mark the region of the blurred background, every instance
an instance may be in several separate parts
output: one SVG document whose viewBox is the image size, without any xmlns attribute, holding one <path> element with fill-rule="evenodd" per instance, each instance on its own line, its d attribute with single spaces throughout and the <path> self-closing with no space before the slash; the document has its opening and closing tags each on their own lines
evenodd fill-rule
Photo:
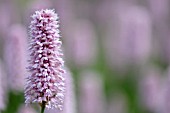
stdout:
<svg viewBox="0 0 170 113">
<path fill-rule="evenodd" d="M 0 112 L 5 113 L 39 113 L 39 106 L 35 104 L 29 106 L 25 106 L 24 101 L 24 89 L 25 79 L 29 74 L 26 70 L 28 55 L 28 34 L 29 30 L 30 16 L 37 10 L 44 8 L 52 8 L 59 14 L 60 20 L 60 28 L 62 36 L 63 45 L 62 48 L 64 52 L 65 65 L 68 67 L 66 76 L 68 79 L 66 82 L 67 86 L 66 99 L 64 111 L 50 110 L 46 110 L 45 113 L 170 113 L 170 70 L 169 66 L 170 62 L 170 0 L 0 0 Z"/>
</svg>

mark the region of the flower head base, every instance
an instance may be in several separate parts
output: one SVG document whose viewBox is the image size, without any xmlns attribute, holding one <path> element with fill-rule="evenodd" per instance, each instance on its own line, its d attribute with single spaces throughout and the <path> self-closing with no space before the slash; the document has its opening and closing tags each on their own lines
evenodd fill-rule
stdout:
<svg viewBox="0 0 170 113">
<path fill-rule="evenodd" d="M 63 54 L 61 52 L 61 45 L 62 43 L 59 38 L 60 38 L 59 29 L 58 15 L 53 11 L 55 10 L 49 10 L 47 9 L 45 10 L 36 11 L 32 16 L 32 19 L 30 27 L 30 57 L 28 70 L 30 71 L 31 75 L 27 77 L 27 82 L 25 90 L 25 93 L 26 103 L 39 103 L 40 105 L 45 102 L 45 107 L 49 108 L 53 108 L 54 107 L 62 110 L 64 97 L 65 87 L 65 83 L 64 72 L 63 68 L 64 62 L 62 59 Z"/>
</svg>

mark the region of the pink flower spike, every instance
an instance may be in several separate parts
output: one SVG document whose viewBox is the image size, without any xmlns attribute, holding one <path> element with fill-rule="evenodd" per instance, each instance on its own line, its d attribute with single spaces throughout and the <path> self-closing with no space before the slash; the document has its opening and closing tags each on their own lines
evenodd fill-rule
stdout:
<svg viewBox="0 0 170 113">
<path fill-rule="evenodd" d="M 54 11 L 54 10 L 47 9 L 45 10 L 36 11 L 32 16 L 32 19 L 30 27 L 30 49 L 29 47 L 30 53 L 30 57 L 28 70 L 31 74 L 31 75 L 27 77 L 27 82 L 25 90 L 25 98 L 26 98 L 25 102 L 26 104 L 31 103 L 38 103 L 41 105 L 45 103 L 45 107 L 50 108 L 56 108 L 62 111 L 64 98 L 65 88 L 65 79 L 64 74 L 65 72 L 63 68 L 64 64 L 64 62 L 62 58 L 63 55 L 61 50 L 61 46 L 62 42 L 60 40 L 60 36 L 58 16 Z"/>
</svg>

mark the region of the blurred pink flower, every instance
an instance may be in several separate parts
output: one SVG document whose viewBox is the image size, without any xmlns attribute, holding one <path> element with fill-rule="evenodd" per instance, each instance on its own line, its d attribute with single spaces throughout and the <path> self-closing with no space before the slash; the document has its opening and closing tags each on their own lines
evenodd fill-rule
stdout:
<svg viewBox="0 0 170 113">
<path fill-rule="evenodd" d="M 105 32 L 110 29 L 112 33 L 113 35 L 113 33 L 117 28 L 118 27 L 114 25 L 118 24 L 113 20 L 117 19 L 118 16 L 121 11 L 126 11 L 128 7 L 133 7 L 137 0 L 103 0 L 105 1 L 98 2 L 98 5 L 96 5 L 95 9 L 93 5 L 93 10 L 95 10 L 95 13 L 92 12 L 92 15 L 96 23 L 96 20 L 100 26 L 103 31 L 104 29 L 104 33 Z M 112 26 L 116 28 L 116 29 L 113 30 L 113 28 L 111 29 L 108 27 Z M 105 13 L 108 12 L 110 13 Z"/>
<path fill-rule="evenodd" d="M 29 107 L 24 105 L 21 105 L 19 108 L 19 109 L 18 113 L 37 113 L 30 105 Z"/>
<path fill-rule="evenodd" d="M 99 74 L 96 72 L 88 71 L 86 71 L 79 74 L 81 75 L 80 82 L 80 96 L 79 101 L 80 99 L 80 113 L 104 113 L 104 101 L 105 103 L 103 96 L 104 98 L 103 94 L 102 87 L 103 84 Z"/>
<path fill-rule="evenodd" d="M 162 20 L 167 19 L 167 18 L 169 15 L 169 0 L 147 0 L 149 7 L 151 11 L 151 13 L 153 17 L 153 19 L 157 21 L 158 20 Z"/>
<path fill-rule="evenodd" d="M 123 50 L 120 52 L 124 52 L 122 54 L 131 61 L 139 62 L 142 61 L 146 61 L 149 55 L 151 46 L 151 21 L 149 15 L 146 10 L 146 9 L 138 7 L 134 7 L 128 10 L 126 14 L 122 14 L 120 18 L 121 19 L 121 23 L 120 28 L 121 28 L 120 35 L 120 40 L 118 39 L 120 42 L 120 50 Z"/>
<path fill-rule="evenodd" d="M 97 42 L 96 35 L 93 24 L 90 21 L 86 20 L 75 20 L 77 21 L 73 21 L 72 24 L 70 24 L 68 32 L 65 34 L 66 54 L 68 53 L 68 55 L 66 56 L 68 60 L 72 61 L 74 63 L 78 66 L 88 66 L 94 63 L 97 55 Z M 70 34 L 72 34 L 72 38 L 68 38 L 70 37 Z M 74 28 L 72 27 L 73 25 L 74 27 Z M 70 57 L 67 57 L 68 56 Z"/>
<path fill-rule="evenodd" d="M 74 85 L 74 84 L 71 72 L 67 69 L 66 68 L 67 73 L 64 75 L 67 77 L 66 82 L 66 87 L 67 91 L 66 89 L 65 99 L 63 111 L 62 113 L 76 113 L 76 99 L 75 94 L 74 90 L 75 92 Z"/>
<path fill-rule="evenodd" d="M 7 36 L 5 39 L 5 43 L 4 52 L 5 52 L 4 57 L 6 65 L 7 71 L 7 75 L 9 79 L 8 78 L 9 87 L 13 90 L 21 91 L 24 90 L 24 81 L 26 73 L 26 68 L 25 70 L 26 64 L 26 44 L 27 46 L 26 41 L 27 37 L 26 30 L 23 25 L 16 24 L 12 26 L 11 26 Z"/>
<path fill-rule="evenodd" d="M 150 67 L 145 70 L 143 70 L 143 76 L 141 76 L 140 81 L 139 93 L 141 97 L 140 100 L 141 98 L 142 105 L 148 109 L 149 110 L 156 113 L 163 113 L 159 111 L 162 111 L 162 105 L 164 100 L 163 99 L 163 93 L 164 87 L 163 82 L 161 76 L 162 75 L 159 69 L 154 67 Z"/>
<path fill-rule="evenodd" d="M 54 107 L 62 110 L 63 106 L 65 87 L 65 80 L 64 73 L 65 71 L 63 70 L 64 62 L 62 58 L 63 55 L 61 49 L 62 42 L 60 40 L 60 36 L 58 16 L 53 10 L 45 9 L 47 10 L 43 10 L 37 11 L 32 15 L 32 19 L 30 27 L 30 57 L 28 70 L 29 70 L 31 74 L 27 79 L 27 83 L 25 93 L 26 103 L 37 103 L 41 104 L 45 102 L 47 108 L 52 108 Z"/>
<path fill-rule="evenodd" d="M 158 57 L 160 56 L 162 61 L 165 62 L 169 62 L 170 60 L 170 50 L 169 52 L 170 44 L 169 46 L 170 41 L 169 32 L 170 34 L 169 30 L 169 26 L 168 22 L 169 24 L 170 9 L 169 11 L 170 7 L 169 0 L 147 0 L 146 2 L 148 5 L 148 9 L 150 9 L 150 14 L 152 17 L 152 21 L 154 22 L 152 22 L 154 26 L 154 30 L 153 35 L 155 36 L 153 36 L 155 40 L 154 39 L 155 47 L 153 47 L 153 48 L 156 53 L 155 52 L 154 56 Z"/>
<path fill-rule="evenodd" d="M 109 36 L 107 33 L 106 43 L 105 43 L 107 51 L 108 63 L 112 63 L 114 65 L 122 67 L 123 66 L 129 64 L 143 64 L 147 62 L 151 54 L 152 38 L 152 34 L 151 36 L 152 30 L 151 23 L 151 19 L 149 15 L 147 10 L 143 7 L 132 6 L 130 7 L 126 7 L 126 9 L 123 8 L 124 10 L 119 9 L 117 13 L 118 17 L 115 23 L 116 28 L 114 30 L 110 29 L 111 30 Z"/>
</svg>

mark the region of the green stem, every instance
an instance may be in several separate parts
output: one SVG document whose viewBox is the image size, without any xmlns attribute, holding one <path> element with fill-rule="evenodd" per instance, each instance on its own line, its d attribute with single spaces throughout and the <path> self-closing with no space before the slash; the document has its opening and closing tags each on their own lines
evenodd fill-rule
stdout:
<svg viewBox="0 0 170 113">
<path fill-rule="evenodd" d="M 45 107 L 45 103 L 47 102 L 43 101 L 42 104 L 41 109 L 41 113 L 44 113 Z"/>
</svg>

